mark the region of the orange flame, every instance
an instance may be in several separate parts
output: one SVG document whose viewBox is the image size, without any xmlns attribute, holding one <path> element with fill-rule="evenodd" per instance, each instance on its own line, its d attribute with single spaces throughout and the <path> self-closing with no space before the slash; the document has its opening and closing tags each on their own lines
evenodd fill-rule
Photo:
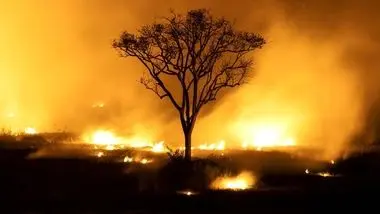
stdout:
<svg viewBox="0 0 380 214">
<path fill-rule="evenodd" d="M 251 172 L 246 171 L 241 173 L 238 176 L 234 177 L 220 177 L 215 180 L 211 185 L 212 190 L 213 189 L 221 189 L 240 190 L 244 190 L 252 188 L 255 184 L 256 183 L 256 179 Z"/>
</svg>

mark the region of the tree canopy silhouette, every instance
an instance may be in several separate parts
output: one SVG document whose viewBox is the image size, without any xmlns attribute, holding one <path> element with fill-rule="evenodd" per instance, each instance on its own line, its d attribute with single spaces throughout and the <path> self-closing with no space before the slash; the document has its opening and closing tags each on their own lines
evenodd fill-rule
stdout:
<svg viewBox="0 0 380 214">
<path fill-rule="evenodd" d="M 185 139 L 185 159 L 191 160 L 191 138 L 194 126 L 200 111 L 204 105 L 215 100 L 219 92 L 224 88 L 239 86 L 247 80 L 252 63 L 252 58 L 247 54 L 256 49 L 261 48 L 265 43 L 264 38 L 257 34 L 235 30 L 232 23 L 223 18 L 215 18 L 205 9 L 189 10 L 186 15 L 172 13 L 172 15 L 150 25 L 143 26 L 137 33 L 123 32 L 119 38 L 113 42 L 113 47 L 117 49 L 123 57 L 135 57 L 145 67 L 147 75 L 143 75 L 140 81 L 145 87 L 153 92 L 162 99 L 167 97 L 178 112 Z M 174 89 L 169 86 L 168 79 L 176 82 L 180 86 Z"/>
</svg>

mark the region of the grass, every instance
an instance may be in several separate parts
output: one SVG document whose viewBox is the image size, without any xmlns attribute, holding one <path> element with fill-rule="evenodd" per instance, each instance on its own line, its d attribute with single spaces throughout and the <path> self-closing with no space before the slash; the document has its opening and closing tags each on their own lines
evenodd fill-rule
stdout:
<svg viewBox="0 0 380 214">
<path fill-rule="evenodd" d="M 181 152 L 174 152 L 169 155 L 130 150 L 116 151 L 104 151 L 106 156 L 99 158 L 95 155 L 98 151 L 85 145 L 76 145 L 44 143 L 37 144 L 31 140 L 17 141 L 18 149 L 6 145 L 15 143 L 2 140 L 0 150 L 0 168 L 3 180 L 0 184 L 2 191 L 0 196 L 7 200 L 78 201 L 94 201 L 107 203 L 139 197 L 148 197 L 148 201 L 154 198 L 170 197 L 166 200 L 183 200 L 177 197 L 189 197 L 176 195 L 174 190 L 191 189 L 202 194 L 192 197 L 201 200 L 206 200 L 222 203 L 227 203 L 239 195 L 241 202 L 247 199 L 263 200 L 267 197 L 280 201 L 280 195 L 293 194 L 295 190 L 303 192 L 334 192 L 374 190 L 379 188 L 378 180 L 380 176 L 380 159 L 378 154 L 359 154 L 346 160 L 339 160 L 333 165 L 280 152 L 238 151 L 225 152 L 223 156 L 218 153 L 205 154 L 204 158 L 195 159 L 188 167 L 183 161 Z M 216 194 L 207 188 L 216 177 L 227 174 L 234 175 L 244 170 L 252 171 L 260 177 L 259 187 L 253 192 L 242 192 L 220 191 Z M 305 167 L 311 170 L 320 171 L 330 169 L 336 173 L 347 175 L 343 177 L 329 178 L 305 175 Z M 141 156 L 154 159 L 151 164 L 123 163 L 124 155 L 135 156 Z M 31 159 L 30 153 L 39 155 Z M 149 201 L 159 206 L 158 202 Z M 30 145 L 37 146 L 34 150 Z M 159 196 L 148 196 L 158 194 Z"/>
<path fill-rule="evenodd" d="M 1 129 L 0 130 L 0 142 L 11 142 L 16 141 L 16 137 L 15 136 L 10 129 L 7 129 L 3 128 Z"/>
<path fill-rule="evenodd" d="M 313 210 L 323 211 L 323 205 L 346 207 L 350 200 L 358 204 L 360 200 L 354 200 L 355 195 L 366 195 L 377 192 L 380 188 L 378 182 L 379 176 L 374 173 L 370 176 L 327 178 L 305 175 L 303 171 L 304 167 L 312 167 L 316 170 L 321 170 L 327 166 L 311 160 L 294 157 L 288 154 L 273 152 L 234 152 L 221 156 L 216 153 L 194 161 L 191 165 L 190 171 L 185 170 L 180 154 L 168 157 L 164 154 L 149 154 L 156 160 L 150 164 L 123 163 L 120 158 L 124 156 L 125 152 L 129 155 L 149 155 L 137 151 L 109 151 L 109 158 L 98 158 L 94 156 L 85 156 L 79 153 L 68 157 L 63 151 L 71 153 L 75 150 L 87 150 L 80 145 L 69 150 L 71 145 L 52 146 L 48 152 L 62 155 L 60 156 L 43 156 L 46 158 L 26 158 L 31 151 L 26 152 L 22 155 L 17 153 L 21 150 L 2 147 L 0 151 L 0 169 L 2 173 L 1 191 L 0 198 L 5 204 L 20 204 L 15 208 L 34 210 L 59 209 L 107 211 L 118 210 L 142 210 L 147 213 L 151 211 L 191 213 L 207 212 L 230 213 L 246 213 L 254 211 L 277 212 L 294 212 L 302 210 L 301 214 Z M 221 174 L 228 173 L 235 174 L 243 169 L 248 170 L 257 170 L 263 183 L 261 187 L 252 191 L 220 191 L 206 190 L 205 188 L 211 180 Z M 351 159 L 339 161 L 332 168 L 339 173 L 350 171 L 352 166 L 361 168 L 365 166 L 372 167 L 369 163 L 380 158 L 373 154 L 362 154 Z M 202 192 L 200 194 L 189 196 L 176 193 L 175 188 L 186 188 L 182 184 Z M 338 200 L 344 200 L 345 204 L 338 204 Z M 186 173 L 181 176 L 181 169 Z"/>
<path fill-rule="evenodd" d="M 22 177 L 36 177 L 35 180 L 42 180 L 38 184 L 44 186 L 43 178 L 37 177 L 46 172 L 46 176 L 63 183 L 71 182 L 73 176 L 83 181 L 91 180 L 99 176 L 105 179 L 109 179 L 106 183 L 116 184 L 124 179 L 129 181 L 125 184 L 119 184 L 127 188 L 129 192 L 174 192 L 178 190 L 189 189 L 204 192 L 217 177 L 227 175 L 236 175 L 242 171 L 251 171 L 260 176 L 263 180 L 267 179 L 270 186 L 286 186 L 293 182 L 297 182 L 292 175 L 303 176 L 306 167 L 317 169 L 321 164 L 310 160 L 295 158 L 288 154 L 275 152 L 265 152 L 249 151 L 243 152 L 231 151 L 222 156 L 218 153 L 210 153 L 202 158 L 196 158 L 189 164 L 183 160 L 183 154 L 179 151 L 171 151 L 168 155 L 132 150 L 115 150 L 111 151 L 97 150 L 88 145 L 59 143 L 49 143 L 41 135 L 27 137 L 17 143 L 21 148 L 16 151 L 13 147 L 5 147 L 1 150 L 4 172 L 12 171 L 11 177 L 16 176 L 15 181 Z M 125 156 L 136 157 L 143 157 L 154 161 L 148 164 L 123 163 Z M 279 180 L 273 179 L 274 175 L 278 179 L 278 175 L 285 176 Z M 98 157 L 99 152 L 103 153 L 102 157 Z M 78 184 L 72 183 L 68 186 L 75 186 Z M 129 179 L 135 180 L 131 184 Z M 13 162 L 8 167 L 9 162 Z M 36 176 L 33 172 L 38 172 Z"/>
</svg>

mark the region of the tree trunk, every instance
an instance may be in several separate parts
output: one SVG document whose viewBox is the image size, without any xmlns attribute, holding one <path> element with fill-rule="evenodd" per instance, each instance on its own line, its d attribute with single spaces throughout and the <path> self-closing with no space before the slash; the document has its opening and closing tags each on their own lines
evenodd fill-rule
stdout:
<svg viewBox="0 0 380 214">
<path fill-rule="evenodd" d="M 184 130 L 185 144 L 185 160 L 190 161 L 191 161 L 191 157 L 192 153 L 191 148 L 192 146 L 191 145 L 192 129 L 188 130 Z"/>
</svg>

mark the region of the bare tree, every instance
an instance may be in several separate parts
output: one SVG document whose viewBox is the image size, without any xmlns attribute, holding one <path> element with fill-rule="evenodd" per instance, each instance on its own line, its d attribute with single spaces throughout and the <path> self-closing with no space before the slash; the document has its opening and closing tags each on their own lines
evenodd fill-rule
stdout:
<svg viewBox="0 0 380 214">
<path fill-rule="evenodd" d="M 221 89 L 241 85 L 247 78 L 252 64 L 252 60 L 248 53 L 263 46 L 265 42 L 264 38 L 254 33 L 236 31 L 230 22 L 222 18 L 213 18 L 208 11 L 203 9 L 189 11 L 185 16 L 173 12 L 171 16 L 163 19 L 162 22 L 144 26 L 135 34 L 123 32 L 118 40 L 113 41 L 113 47 L 117 49 L 123 57 L 135 57 L 145 66 L 147 73 L 140 80 L 143 85 L 162 99 L 167 97 L 178 112 L 185 139 L 185 159 L 191 160 L 191 138 L 195 122 L 202 107 L 206 104 L 215 100 Z M 172 90 L 170 85 L 174 81 L 180 86 Z"/>
</svg>

